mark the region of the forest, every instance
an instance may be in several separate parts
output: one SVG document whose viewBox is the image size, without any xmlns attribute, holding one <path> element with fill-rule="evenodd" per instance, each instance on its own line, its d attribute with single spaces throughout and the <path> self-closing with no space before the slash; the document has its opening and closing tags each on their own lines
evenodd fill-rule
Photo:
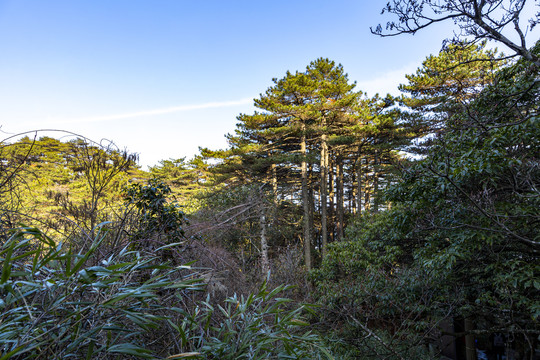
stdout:
<svg viewBox="0 0 540 360">
<path fill-rule="evenodd" d="M 58 129 L 58 139 L 33 130 L 0 141 L 0 359 L 465 359 L 537 359 L 540 354 L 540 260 L 540 40 L 528 38 L 519 21 L 525 1 L 449 1 L 393 0 L 382 10 L 397 20 L 371 30 L 375 36 L 407 36 L 442 21 L 456 22 L 462 32 L 447 40 L 439 53 L 428 56 L 399 88 L 401 96 L 368 96 L 350 80 L 343 66 L 328 58 L 316 58 L 304 68 L 277 75 L 254 102 L 257 112 L 238 115 L 235 133 L 227 134 L 227 149 L 202 148 L 194 158 L 165 159 L 143 171 L 136 155 L 107 140 L 99 142 Z M 504 334 L 504 345 L 493 343 L 493 334 Z M 508 28 L 518 34 L 516 42 L 504 34 Z M 538 13 L 527 25 L 533 28 L 540 20 Z M 494 44 L 511 51 L 503 54 Z"/>
</svg>

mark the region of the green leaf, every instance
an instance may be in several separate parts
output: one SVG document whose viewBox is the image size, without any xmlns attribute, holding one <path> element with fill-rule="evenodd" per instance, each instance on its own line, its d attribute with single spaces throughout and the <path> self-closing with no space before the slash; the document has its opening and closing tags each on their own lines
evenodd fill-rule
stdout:
<svg viewBox="0 0 540 360">
<path fill-rule="evenodd" d="M 130 343 L 125 343 L 121 344 L 113 345 L 106 350 L 111 353 L 118 353 L 128 355 L 132 355 L 143 358 L 151 359 L 153 356 L 151 351 L 141 347 L 135 345 Z"/>
</svg>

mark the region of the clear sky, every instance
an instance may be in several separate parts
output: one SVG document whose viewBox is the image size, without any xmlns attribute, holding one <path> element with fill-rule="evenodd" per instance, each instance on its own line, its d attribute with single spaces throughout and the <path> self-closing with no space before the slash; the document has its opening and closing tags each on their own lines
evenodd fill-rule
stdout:
<svg viewBox="0 0 540 360">
<path fill-rule="evenodd" d="M 451 35 L 450 24 L 439 25 L 411 36 L 381 38 L 371 34 L 369 28 L 387 20 L 379 13 L 386 1 L 329 0 L 228 0 L 0 0 L 0 132 L 0 140 L 16 133 L 37 129 L 60 129 L 72 131 L 98 141 L 103 138 L 113 140 L 118 146 L 140 154 L 140 162 L 144 169 L 162 159 L 194 156 L 199 146 L 216 149 L 226 147 L 225 134 L 234 132 L 237 114 L 253 112 L 252 100 L 272 85 L 271 78 L 284 76 L 286 71 L 304 70 L 311 61 L 319 57 L 327 57 L 343 65 L 351 80 L 370 95 L 389 92 L 397 93 L 397 84 L 404 82 L 404 74 L 414 72 L 426 56 L 439 51 L 443 39 Z"/>
</svg>

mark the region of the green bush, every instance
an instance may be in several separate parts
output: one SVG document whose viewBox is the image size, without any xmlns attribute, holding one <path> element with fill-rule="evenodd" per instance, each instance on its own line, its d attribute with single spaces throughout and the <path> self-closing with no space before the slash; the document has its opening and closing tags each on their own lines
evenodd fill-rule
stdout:
<svg viewBox="0 0 540 360">
<path fill-rule="evenodd" d="M 305 304 L 298 306 L 292 304 L 292 300 L 277 296 L 291 287 L 282 285 L 269 292 L 265 282 L 256 294 L 251 294 L 245 297 L 232 296 L 225 300 L 225 305 L 214 307 L 208 301 L 204 302 L 191 313 L 186 313 L 183 321 L 179 324 L 171 324 L 177 331 L 183 345 L 187 352 L 176 356 L 195 359 L 214 359 L 227 360 L 248 359 L 252 360 L 275 359 L 333 359 L 329 352 L 325 349 L 319 336 L 306 329 L 310 324 L 304 318 L 305 314 L 313 312 L 312 305 Z"/>
<path fill-rule="evenodd" d="M 182 277 L 179 272 L 184 267 L 174 267 L 160 262 L 159 248 L 154 256 L 124 249 L 116 250 L 106 258 L 98 258 L 98 248 L 105 237 L 102 233 L 86 252 L 74 253 L 62 243 L 57 243 L 36 228 L 23 228 L 14 232 L 12 236 L 3 243 L 0 252 L 0 260 L 3 265 L 0 280 L 0 359 L 49 359 L 72 358 L 100 359 L 121 356 L 133 356 L 141 358 L 155 358 L 151 350 L 145 345 L 154 331 L 165 323 L 164 319 L 177 312 L 168 308 L 166 300 L 178 296 L 179 291 L 200 289 L 199 279 Z"/>
<path fill-rule="evenodd" d="M 132 235 L 132 239 L 147 239 L 154 236 L 165 237 L 168 242 L 184 239 L 183 225 L 185 221 L 184 215 L 176 201 L 168 202 L 167 198 L 172 192 L 169 186 L 162 181 L 157 179 L 150 179 L 146 185 L 138 183 L 134 183 L 124 189 L 125 205 L 133 205 L 137 210 L 137 223 Z"/>
</svg>

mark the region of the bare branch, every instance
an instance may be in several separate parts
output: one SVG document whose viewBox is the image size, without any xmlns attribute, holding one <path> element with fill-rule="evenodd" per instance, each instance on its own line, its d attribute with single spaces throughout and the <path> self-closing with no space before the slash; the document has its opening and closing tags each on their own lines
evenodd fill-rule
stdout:
<svg viewBox="0 0 540 360">
<path fill-rule="evenodd" d="M 456 0 L 435 1 L 431 0 L 393 0 L 383 9 L 382 13 L 390 13 L 396 15 L 398 19 L 387 23 L 385 33 L 380 24 L 374 29 L 370 27 L 371 33 L 384 37 L 405 34 L 413 34 L 436 23 L 452 20 L 458 26 L 462 33 L 456 36 L 460 41 L 473 42 L 479 39 L 487 39 L 502 43 L 509 48 L 516 54 L 540 66 L 540 59 L 527 48 L 526 37 L 527 32 L 520 28 L 519 22 L 520 16 L 525 4 L 526 0 L 500 0 L 496 1 Z M 520 41 L 516 43 L 502 33 L 509 24 L 513 24 Z M 529 19 L 530 28 L 534 27 L 538 22 L 540 14 L 536 14 L 536 19 Z"/>
</svg>

